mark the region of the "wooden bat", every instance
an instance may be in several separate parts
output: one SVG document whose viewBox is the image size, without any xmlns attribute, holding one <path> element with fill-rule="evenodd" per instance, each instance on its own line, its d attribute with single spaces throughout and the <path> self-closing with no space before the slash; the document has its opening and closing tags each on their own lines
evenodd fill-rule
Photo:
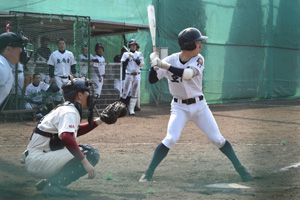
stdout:
<svg viewBox="0 0 300 200">
<path fill-rule="evenodd" d="M 148 15 L 148 20 L 149 26 L 152 42 L 153 48 L 153 52 L 156 52 L 156 22 L 154 6 L 152 5 L 148 5 L 147 9 Z M 154 67 L 155 70 L 158 70 L 158 67 Z"/>
</svg>

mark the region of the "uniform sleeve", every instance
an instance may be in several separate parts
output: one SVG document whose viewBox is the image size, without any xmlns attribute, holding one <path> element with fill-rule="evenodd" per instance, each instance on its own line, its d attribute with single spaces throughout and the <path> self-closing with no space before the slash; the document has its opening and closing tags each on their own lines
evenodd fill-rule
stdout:
<svg viewBox="0 0 300 200">
<path fill-rule="evenodd" d="M 129 57 L 128 53 L 125 52 L 122 56 L 121 61 L 122 62 L 123 62 Z"/>
<path fill-rule="evenodd" d="M 43 82 L 41 89 L 41 90 L 46 91 L 48 90 L 49 86 L 48 84 L 44 83 Z"/>
<path fill-rule="evenodd" d="M 76 138 L 77 136 L 77 129 L 80 123 L 80 118 L 77 113 L 73 112 L 67 112 L 60 116 L 59 121 L 60 121 L 57 128 L 58 130 L 58 135 L 61 139 L 61 134 L 64 132 L 69 132 L 73 133 L 73 137 Z"/>
<path fill-rule="evenodd" d="M 73 137 L 72 133 L 68 132 L 63 132 L 61 135 L 62 141 L 63 143 L 70 152 L 74 157 L 81 161 L 82 160 L 85 158 L 84 154 L 83 154 L 78 146 L 77 142 L 76 141 Z"/>
<path fill-rule="evenodd" d="M 70 64 L 72 65 L 75 65 L 76 63 L 74 56 L 72 52 L 70 52 L 70 62 L 71 60 Z"/>
</svg>

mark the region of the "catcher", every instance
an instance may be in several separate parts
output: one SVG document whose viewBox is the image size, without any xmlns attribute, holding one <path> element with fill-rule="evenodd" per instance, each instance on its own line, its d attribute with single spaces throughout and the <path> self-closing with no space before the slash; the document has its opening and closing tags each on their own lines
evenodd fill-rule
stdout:
<svg viewBox="0 0 300 200">
<path fill-rule="evenodd" d="M 92 82 L 87 79 L 75 78 L 69 77 L 69 81 L 62 86 L 64 97 L 66 102 L 59 105 L 44 117 L 40 121 L 34 130 L 26 151 L 22 154 L 25 158 L 25 165 L 29 174 L 36 178 L 43 179 L 36 184 L 37 190 L 42 190 L 42 194 L 47 197 L 60 196 L 74 197 L 78 194 L 65 187 L 88 173 L 88 178 L 92 179 L 97 175 L 94 166 L 99 162 L 100 156 L 99 151 L 88 145 L 78 145 L 75 139 L 89 132 L 102 123 L 112 124 L 116 122 L 118 118 L 126 115 L 127 110 L 124 104 L 120 102 L 116 102 L 107 106 L 97 119 L 93 120 L 93 110 L 95 101 L 94 96 L 91 92 L 93 86 Z M 88 122 L 81 124 L 82 116 L 82 110 L 88 107 L 89 113 Z"/>
</svg>

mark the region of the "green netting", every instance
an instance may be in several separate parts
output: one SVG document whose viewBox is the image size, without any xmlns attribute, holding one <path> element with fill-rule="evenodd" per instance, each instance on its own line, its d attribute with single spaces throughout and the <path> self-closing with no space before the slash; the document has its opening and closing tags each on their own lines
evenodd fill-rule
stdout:
<svg viewBox="0 0 300 200">
<path fill-rule="evenodd" d="M 157 26 L 157 47 L 168 47 L 169 54 L 180 51 L 176 40 L 178 33 L 183 29 L 191 26 L 199 28 L 203 34 L 210 37 L 203 46 L 202 53 L 205 58 L 204 93 L 209 103 L 215 103 L 237 101 L 249 101 L 280 98 L 300 98 L 300 91 L 299 87 L 300 79 L 299 65 L 300 39 L 300 0 L 286 0 L 204 0 L 175 1 L 171 0 L 149 0 L 141 1 L 137 0 L 87 1 L 79 0 L 75 1 L 67 0 L 63 1 L 53 0 L 49 1 L 13 1 L 8 5 L 3 3 L 0 7 L 2 11 L 14 10 L 31 12 L 52 13 L 61 13 L 74 15 L 89 16 L 93 19 L 140 24 L 148 24 L 147 15 L 147 5 L 151 4 L 155 6 Z M 136 38 L 145 57 L 145 64 L 142 75 L 141 90 L 141 104 L 169 103 L 171 99 L 166 80 L 162 80 L 153 86 L 148 83 L 149 55 L 152 50 L 151 39 L 149 31 L 141 31 L 139 32 L 125 35 L 126 39 Z M 92 38 L 90 43 L 92 51 L 96 42 L 103 42 L 105 49 L 104 56 L 107 62 L 112 62 L 115 55 L 119 53 L 124 43 L 122 35 L 97 38 Z"/>
</svg>

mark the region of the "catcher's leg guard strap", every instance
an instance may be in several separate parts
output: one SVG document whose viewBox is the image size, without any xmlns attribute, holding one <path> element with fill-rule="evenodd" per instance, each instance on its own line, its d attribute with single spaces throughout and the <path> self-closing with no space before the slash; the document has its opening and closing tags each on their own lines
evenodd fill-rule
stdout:
<svg viewBox="0 0 300 200">
<path fill-rule="evenodd" d="M 59 174 L 51 178 L 49 182 L 54 185 L 59 185 L 66 186 L 73 182 L 77 180 L 81 177 L 87 174 L 81 162 L 74 158 L 73 158 L 65 165 Z M 95 149 L 88 145 L 79 145 L 82 147 L 82 151 L 83 153 L 86 157 L 89 162 L 94 166 L 99 162 L 100 157 L 99 150 Z"/>
</svg>

